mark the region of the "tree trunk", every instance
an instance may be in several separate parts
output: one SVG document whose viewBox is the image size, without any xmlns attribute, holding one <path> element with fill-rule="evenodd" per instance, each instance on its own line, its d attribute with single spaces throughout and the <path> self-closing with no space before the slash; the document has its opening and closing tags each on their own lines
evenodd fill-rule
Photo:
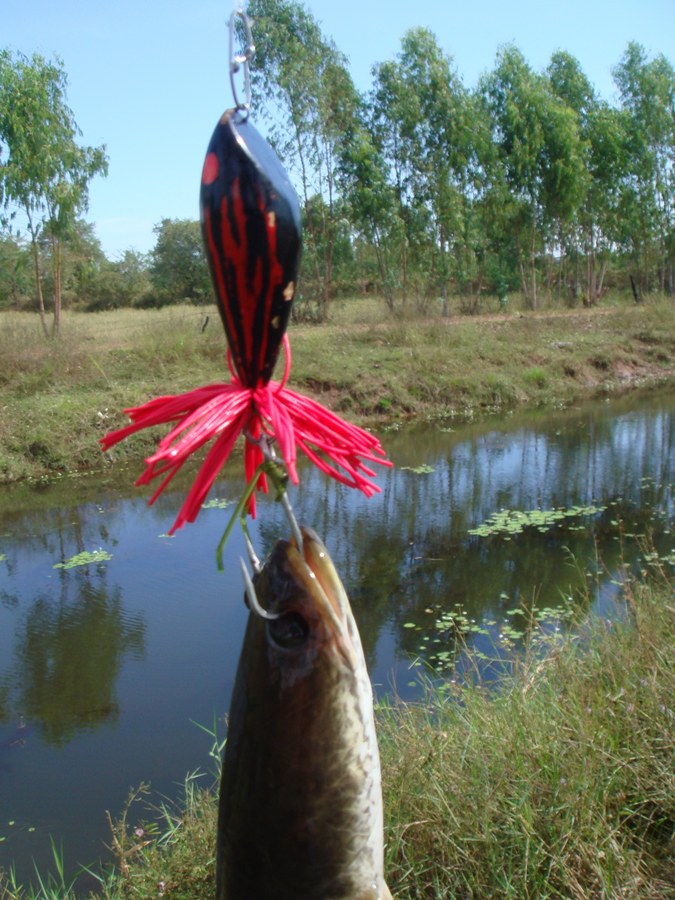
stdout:
<svg viewBox="0 0 675 900">
<path fill-rule="evenodd" d="M 31 247 L 34 265 L 36 289 L 38 302 L 38 309 L 41 323 L 45 337 L 49 337 L 50 335 L 46 320 L 45 310 L 40 272 L 39 259 L 39 250 L 36 238 L 32 234 Z"/>
<path fill-rule="evenodd" d="M 59 238 L 55 238 L 52 242 L 53 268 L 54 292 L 54 307 L 53 312 L 52 335 L 56 337 L 59 335 L 60 329 L 61 305 L 62 301 L 61 292 L 61 274 L 62 270 L 61 245 Z"/>
<path fill-rule="evenodd" d="M 602 263 L 596 285 L 596 298 L 600 297 L 603 289 L 604 279 L 608 264 L 608 262 L 605 258 Z"/>
<path fill-rule="evenodd" d="M 530 308 L 534 311 L 537 307 L 537 294 L 536 271 L 536 226 L 533 221 L 532 229 L 531 250 L 530 254 L 531 274 L 531 289 Z"/>
</svg>

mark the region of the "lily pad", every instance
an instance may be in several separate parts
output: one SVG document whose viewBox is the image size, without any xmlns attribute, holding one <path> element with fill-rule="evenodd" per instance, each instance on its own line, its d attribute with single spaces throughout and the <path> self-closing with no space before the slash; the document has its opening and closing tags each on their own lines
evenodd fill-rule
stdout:
<svg viewBox="0 0 675 900">
<path fill-rule="evenodd" d="M 423 474 L 430 474 L 434 472 L 435 468 L 426 464 L 422 464 L 422 465 L 414 467 L 406 466 L 401 466 L 399 469 L 414 472 L 412 473 L 420 475 Z"/>
<path fill-rule="evenodd" d="M 202 504 L 202 509 L 224 509 L 232 505 L 236 502 L 235 500 L 227 499 L 212 498 L 212 499 Z"/>
<path fill-rule="evenodd" d="M 102 549 L 94 551 L 84 551 L 71 557 L 63 562 L 54 564 L 52 568 L 59 569 L 71 569 L 76 567 L 90 565 L 108 561 L 112 559 L 112 554 Z"/>
<path fill-rule="evenodd" d="M 605 507 L 591 504 L 587 506 L 576 506 L 565 508 L 555 508 L 544 510 L 538 509 L 526 511 L 516 510 L 502 510 L 495 513 L 477 527 L 468 531 L 469 535 L 484 537 L 496 534 L 513 535 L 522 533 L 526 527 L 535 527 L 539 532 L 544 533 L 558 523 L 573 517 L 590 516 L 603 511 Z"/>
</svg>

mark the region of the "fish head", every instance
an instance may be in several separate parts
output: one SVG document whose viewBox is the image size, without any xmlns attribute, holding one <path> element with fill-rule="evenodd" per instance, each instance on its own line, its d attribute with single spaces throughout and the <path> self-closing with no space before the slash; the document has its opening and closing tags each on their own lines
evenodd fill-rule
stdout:
<svg viewBox="0 0 675 900">
<path fill-rule="evenodd" d="M 357 671 L 364 665 L 360 640 L 346 592 L 324 544 L 312 529 L 301 528 L 302 548 L 294 541 L 278 541 L 263 569 L 253 581 L 258 601 L 268 611 L 265 623 L 269 659 L 290 678 L 302 676 L 312 669 L 320 656 L 328 656 L 333 663 Z"/>
</svg>

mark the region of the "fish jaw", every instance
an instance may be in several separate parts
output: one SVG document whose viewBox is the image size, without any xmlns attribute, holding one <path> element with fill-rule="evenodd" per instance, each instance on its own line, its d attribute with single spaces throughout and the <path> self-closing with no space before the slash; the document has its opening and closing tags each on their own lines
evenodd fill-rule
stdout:
<svg viewBox="0 0 675 900">
<path fill-rule="evenodd" d="M 218 898 L 273 897 L 278 900 L 288 897 L 378 900 L 390 896 L 384 883 L 381 780 L 370 684 L 360 640 L 346 593 L 321 540 L 310 529 L 302 529 L 303 551 L 290 542 L 280 540 L 254 584 L 258 600 L 275 619 L 267 622 L 251 612 L 243 645 L 230 713 L 219 809 Z"/>
</svg>

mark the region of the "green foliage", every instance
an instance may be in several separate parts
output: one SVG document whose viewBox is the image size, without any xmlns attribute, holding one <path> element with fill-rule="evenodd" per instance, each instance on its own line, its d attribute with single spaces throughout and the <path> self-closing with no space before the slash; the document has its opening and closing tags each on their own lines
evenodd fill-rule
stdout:
<svg viewBox="0 0 675 900">
<path fill-rule="evenodd" d="M 349 139 L 359 115 L 360 101 L 348 71 L 346 57 L 322 33 L 319 25 L 306 8 L 294 0 L 250 0 L 247 11 L 255 23 L 256 58 L 252 71 L 252 87 L 256 103 L 268 120 L 273 144 L 300 186 L 300 198 L 304 214 L 306 257 L 303 273 L 303 293 L 312 297 L 318 306 L 321 318 L 326 319 L 331 299 L 336 250 L 339 246 L 341 211 L 337 202 L 338 163 L 344 142 Z"/>
<path fill-rule="evenodd" d="M 11 308 L 18 310 L 25 308 L 30 299 L 31 283 L 31 263 L 30 252 L 23 243 L 12 239 L 8 236 L 3 237 L 0 233 L 0 310 Z"/>
<path fill-rule="evenodd" d="M 444 692 L 431 687 L 426 705 L 399 705 L 382 710 L 380 739 L 385 790 L 388 879 L 394 895 L 403 898 L 459 896 L 545 898 L 607 896 L 643 898 L 666 896 L 671 879 L 674 776 L 669 722 L 673 689 L 673 633 L 672 585 L 661 570 L 655 580 L 627 587 L 625 620 L 609 624 L 602 621 L 585 622 L 583 634 L 555 632 L 550 623 L 559 621 L 559 610 L 541 610 L 527 628 L 515 631 L 530 634 L 531 646 L 508 677 L 491 689 L 481 683 L 469 658 L 464 680 L 447 665 Z M 459 612 L 439 625 L 467 632 L 473 627 Z"/>
<path fill-rule="evenodd" d="M 531 527 L 543 532 L 550 530 L 553 526 L 581 516 L 591 516 L 603 511 L 605 507 L 591 505 L 584 507 L 559 508 L 544 510 L 503 510 L 494 514 L 485 522 L 474 529 L 469 530 L 469 534 L 477 536 L 486 537 L 496 534 L 503 534 L 509 536 L 519 534 L 526 528 Z"/>
<path fill-rule="evenodd" d="M 541 388 L 545 387 L 548 377 L 545 370 L 538 366 L 527 368 L 523 373 L 523 380 L 527 383 Z"/>
<path fill-rule="evenodd" d="M 624 113 L 630 177 L 626 182 L 622 206 L 622 217 L 627 225 L 623 243 L 631 256 L 641 288 L 646 291 L 653 287 L 662 290 L 668 285 L 671 291 L 675 290 L 675 248 L 673 237 L 675 230 L 675 70 L 662 54 L 649 61 L 644 48 L 632 41 L 613 74 L 619 89 Z"/>
<path fill-rule="evenodd" d="M 379 211 L 383 224 L 395 216 L 399 226 L 396 233 L 388 223 L 388 231 L 398 239 L 398 262 L 396 278 L 404 302 L 411 293 L 418 308 L 423 308 L 435 297 L 442 297 L 446 308 L 451 284 L 466 286 L 474 273 L 474 236 L 471 232 L 472 214 L 469 196 L 476 167 L 476 146 L 471 139 L 472 120 L 470 99 L 449 59 L 441 50 L 433 33 L 418 27 L 405 33 L 398 59 L 376 65 L 374 72 L 374 86 L 369 99 L 370 126 L 381 161 L 390 173 L 390 194 L 381 193 L 381 199 L 388 198 L 389 210 Z M 389 306 L 393 309 L 393 299 L 388 297 Z"/>
<path fill-rule="evenodd" d="M 151 295 L 152 287 L 146 256 L 133 250 L 126 250 L 120 260 L 114 261 L 105 260 L 100 266 L 87 267 L 87 284 L 82 286 L 82 292 L 88 312 L 127 306 L 143 306 L 146 298 Z"/>
<path fill-rule="evenodd" d="M 152 262 L 149 270 L 153 288 L 153 294 L 145 305 L 163 306 L 169 303 L 188 302 L 198 304 L 212 302 L 212 292 L 209 273 L 203 246 L 200 224 L 196 221 L 163 219 L 154 229 L 157 239 L 152 255 Z"/>
<path fill-rule="evenodd" d="M 401 470 L 406 470 L 418 475 L 423 475 L 430 474 L 434 472 L 434 468 L 426 464 L 424 464 L 417 466 L 413 467 L 407 466 L 400 466 Z"/>
<path fill-rule="evenodd" d="M 0 52 L 0 208 L 5 212 L 0 224 L 25 230 L 30 237 L 39 309 L 43 319 L 43 327 L 47 333 L 40 258 L 40 241 L 47 239 L 51 252 L 52 293 L 54 298 L 53 331 L 59 331 L 62 281 L 61 246 L 72 230 L 78 214 L 87 207 L 89 181 L 96 175 L 108 173 L 105 149 L 80 146 L 77 141 L 79 133 L 73 114 L 66 102 L 67 77 L 60 61 L 49 62 L 36 53 L 30 59 L 21 54 L 12 55 L 7 49 Z"/>
<path fill-rule="evenodd" d="M 398 316 L 438 309 L 448 315 L 459 296 L 461 312 L 475 314 L 485 307 L 486 297 L 521 294 L 530 308 L 549 302 L 595 306 L 609 289 L 621 289 L 629 301 L 632 276 L 639 301 L 651 292 L 675 292 L 675 68 L 662 54 L 650 58 L 641 45 L 631 42 L 613 72 L 620 100 L 613 105 L 600 99 L 575 57 L 556 50 L 544 72 L 534 71 L 517 47 L 505 46 L 475 89 L 469 91 L 431 30 L 414 27 L 403 35 L 399 53 L 374 65 L 371 89 L 362 96 L 353 86 L 347 60 L 300 0 L 250 0 L 248 11 L 254 21 L 256 56 L 251 69 L 255 109 L 266 119 L 266 131 L 298 188 L 303 215 L 304 257 L 294 312 L 297 321 L 326 321 L 333 298 L 370 291 L 384 297 L 388 311 Z M 78 217 L 86 209 L 88 181 L 107 169 L 104 148 L 80 147 L 73 114 L 66 104 L 67 79 L 61 63 L 0 52 L 0 309 L 24 309 L 37 300 L 46 334 L 45 298 L 55 297 L 53 329 L 58 329 L 61 304 L 96 311 L 119 307 L 211 302 L 212 294 L 197 222 L 163 219 L 156 227 L 157 243 L 148 260 L 130 250 L 118 261 L 106 260 L 92 232 Z"/>
<path fill-rule="evenodd" d="M 516 47 L 505 47 L 475 91 L 467 90 L 430 30 L 416 27 L 403 35 L 400 54 L 373 67 L 373 87 L 366 98 L 356 96 L 342 57 L 306 8 L 293 0 L 256 0 L 251 11 L 262 34 L 260 55 L 252 69 L 260 100 L 271 119 L 275 145 L 303 188 L 307 245 L 300 297 L 316 296 L 322 284 L 324 302 L 339 284 L 375 285 L 392 312 L 400 312 L 410 297 L 421 310 L 438 301 L 447 313 L 451 294 L 463 296 L 462 311 L 477 312 L 483 291 L 502 296 L 519 288 L 532 309 L 553 292 L 570 304 L 594 305 L 604 293 L 619 263 L 634 267 L 641 290 L 675 288 L 673 197 L 673 70 L 662 56 L 648 63 L 643 48 L 632 44 L 616 74 L 623 99 L 619 109 L 600 101 L 576 59 L 562 50 L 554 53 L 546 73 L 535 73 Z M 353 250 L 338 275 L 336 263 L 336 236 L 346 223 Z"/>
<path fill-rule="evenodd" d="M 486 114 L 491 124 L 493 152 L 488 169 L 490 181 L 501 195 L 507 194 L 511 201 L 505 208 L 506 220 L 502 214 L 502 234 L 506 235 L 511 228 L 516 236 L 517 265 L 522 273 L 521 286 L 531 308 L 536 308 L 538 292 L 538 259 L 545 247 L 549 234 L 557 235 L 574 217 L 584 193 L 587 178 L 574 112 L 552 90 L 546 78 L 533 72 L 520 52 L 511 45 L 500 52 L 495 70 L 483 79 L 480 89 Z"/>
<path fill-rule="evenodd" d="M 675 305 L 666 297 L 638 306 L 614 302 L 599 310 L 569 311 L 561 315 L 523 313 L 523 298 L 510 294 L 508 314 L 457 319 L 458 301 L 453 298 L 453 318 L 442 317 L 440 307 L 422 317 L 412 313 L 383 322 L 386 312 L 382 299 L 369 295 L 339 299 L 334 303 L 332 320 L 319 328 L 292 325 L 293 380 L 297 390 L 324 393 L 324 402 L 361 424 L 402 426 L 410 417 L 452 426 L 454 417 L 465 419 L 526 404 L 566 405 L 586 397 L 624 391 L 633 384 L 654 385 L 672 379 L 675 365 Z M 111 462 L 139 461 L 154 451 L 158 434 L 137 435 L 105 457 L 95 439 L 128 421 L 121 410 L 147 401 L 149 397 L 193 389 L 196 384 L 226 379 L 225 342 L 216 307 L 184 306 L 158 310 L 122 309 L 92 313 L 66 311 L 67 330 L 58 342 L 41 342 L 38 314 L 3 312 L 0 327 L 0 481 L 109 468 Z"/>
<path fill-rule="evenodd" d="M 53 568 L 67 570 L 78 567 L 94 564 L 99 564 L 111 560 L 112 556 L 109 552 L 102 549 L 92 551 L 83 551 L 59 563 L 54 564 Z"/>
</svg>

